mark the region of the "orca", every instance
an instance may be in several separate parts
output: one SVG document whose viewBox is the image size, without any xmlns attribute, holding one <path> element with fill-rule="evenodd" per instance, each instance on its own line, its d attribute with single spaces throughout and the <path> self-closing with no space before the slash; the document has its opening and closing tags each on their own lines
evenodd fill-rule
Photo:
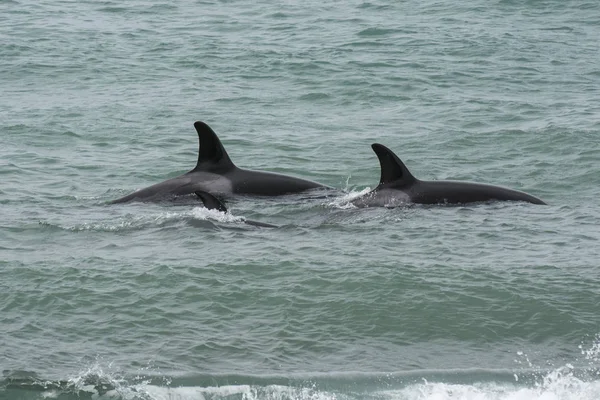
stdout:
<svg viewBox="0 0 600 400">
<path fill-rule="evenodd" d="M 224 204 L 217 198 L 211 194 L 207 192 L 201 191 L 195 191 L 196 196 L 203 202 L 205 208 L 212 210 L 217 210 L 221 212 L 227 213 L 229 211 Z M 276 225 L 250 220 L 244 220 L 244 223 L 252 226 L 272 228 L 277 228 Z"/>
<path fill-rule="evenodd" d="M 470 182 L 442 180 L 438 181 L 422 181 L 414 177 L 402 161 L 390 149 L 380 144 L 376 143 L 371 146 L 380 161 L 381 175 L 379 184 L 374 190 L 350 202 L 358 207 L 393 207 L 412 203 L 423 204 L 461 204 L 477 202 L 506 201 L 519 201 L 542 205 L 546 203 L 540 199 L 524 192 L 498 186 Z"/>
<path fill-rule="evenodd" d="M 205 123 L 197 120 L 194 124 L 199 140 L 199 149 L 197 165 L 194 169 L 182 175 L 139 190 L 121 198 L 114 200 L 109 204 L 122 203 L 133 201 L 160 201 L 173 199 L 179 196 L 192 195 L 197 191 L 209 192 L 221 196 L 244 195 L 269 196 L 277 196 L 302 192 L 312 189 L 321 188 L 332 189 L 329 187 L 313 181 L 275 173 L 248 170 L 237 167 L 231 160 L 221 142 L 213 130 Z"/>
</svg>

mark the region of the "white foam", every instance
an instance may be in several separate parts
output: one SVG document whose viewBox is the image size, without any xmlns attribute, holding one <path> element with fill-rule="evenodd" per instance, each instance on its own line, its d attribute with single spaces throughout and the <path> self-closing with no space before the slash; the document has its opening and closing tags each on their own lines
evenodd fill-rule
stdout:
<svg viewBox="0 0 600 400">
<path fill-rule="evenodd" d="M 202 207 L 196 207 L 191 210 L 189 216 L 194 218 L 202 220 L 214 220 L 223 223 L 241 223 L 245 221 L 244 217 L 235 216 L 229 212 L 223 212 L 216 210 L 210 210 L 206 208 Z"/>
<path fill-rule="evenodd" d="M 285 386 L 273 385 L 262 387 L 243 385 L 232 385 L 217 387 L 165 387 L 150 385 L 134 385 L 128 389 L 120 388 L 100 395 L 95 393 L 94 399 L 107 399 L 118 398 L 130 400 L 137 399 L 160 400 L 210 400 L 229 399 L 252 400 L 338 400 L 342 399 L 415 400 L 596 400 L 600 399 L 600 381 L 584 382 L 572 376 L 561 376 L 556 379 L 551 379 L 535 387 L 520 387 L 516 385 L 491 383 L 469 384 L 431 383 L 427 382 L 408 386 L 402 389 L 379 391 L 372 393 L 359 393 L 345 394 L 322 391 L 311 388 L 297 388 Z"/>
<path fill-rule="evenodd" d="M 86 392 L 93 399 L 154 400 L 342 400 L 536 400 L 600 400 L 600 370 L 597 365 L 600 353 L 600 338 L 596 337 L 590 346 L 580 346 L 581 352 L 590 363 L 590 367 L 575 374 L 575 368 L 569 363 L 548 372 L 535 372 L 533 382 L 530 371 L 521 377 L 519 372 L 514 372 L 514 382 L 479 382 L 464 384 L 445 382 L 429 382 L 424 379 L 420 382 L 396 388 L 383 389 L 371 388 L 356 392 L 357 387 L 353 385 L 354 390 L 350 392 L 341 391 L 335 392 L 321 390 L 314 386 L 297 387 L 278 385 L 228 385 L 208 387 L 191 386 L 185 387 L 172 387 L 167 379 L 164 386 L 153 385 L 143 377 L 136 377 L 133 382 L 126 381 L 119 372 L 114 370 L 110 364 L 104 370 L 100 363 L 96 363 L 80 374 L 68 380 L 68 386 L 76 392 Z M 533 367 L 532 363 L 524 352 L 519 351 L 516 356 L 523 361 L 515 360 L 518 364 Z M 206 212 L 216 218 L 232 218 L 203 208 L 191 212 L 200 213 L 203 219 Z M 55 388 L 46 392 L 43 396 L 49 398 L 56 398 L 59 394 Z"/>
<path fill-rule="evenodd" d="M 244 400 L 337 400 L 344 397 L 328 392 L 318 391 L 312 388 L 296 388 L 287 386 L 275 385 L 264 386 L 266 387 L 243 385 L 226 385 L 218 387 L 184 387 L 172 388 L 153 386 L 147 386 L 144 388 L 138 388 L 139 392 L 143 392 L 149 396 L 152 400 L 187 400 L 198 399 L 202 400 L 211 399 L 223 399 L 232 398 Z"/>
<path fill-rule="evenodd" d="M 343 209 L 356 208 L 356 206 L 351 203 L 353 200 L 367 194 L 372 190 L 369 186 L 364 189 L 359 191 L 352 191 L 339 197 L 333 199 L 328 205 L 337 208 Z"/>
<path fill-rule="evenodd" d="M 480 384 L 468 385 L 441 383 L 427 383 L 409 386 L 401 390 L 382 392 L 380 398 L 395 400 L 596 400 L 600 399 L 600 381 L 584 382 L 571 376 L 572 377 L 563 377 L 555 381 L 546 383 L 537 387 L 523 387 L 495 384 Z"/>
<path fill-rule="evenodd" d="M 585 359 L 589 361 L 590 364 L 600 362 L 600 334 L 597 334 L 595 337 L 593 342 L 590 348 L 586 350 L 583 344 L 579 345 L 580 350 L 582 355 L 584 355 Z"/>
<path fill-rule="evenodd" d="M 586 382 L 575 377 L 568 372 L 558 370 L 550 373 L 538 384 L 531 387 L 523 387 L 516 384 L 496 383 L 457 384 L 437 382 L 426 382 L 410 385 L 401 389 L 349 394 L 328 392 L 309 387 L 293 387 L 277 385 L 260 386 L 242 385 L 228 385 L 216 387 L 169 387 L 152 385 L 145 383 L 128 385 L 118 379 L 113 379 L 110 383 L 115 387 L 101 393 L 91 385 L 78 383 L 73 385 L 79 390 L 89 393 L 93 399 L 154 400 L 215 400 L 228 399 L 251 400 L 343 400 L 352 399 L 361 400 L 366 399 L 389 400 L 595 400 L 600 399 L 600 380 Z M 47 397 L 55 397 L 56 393 L 47 393 Z M 103 378 L 110 378 L 106 374 Z"/>
</svg>

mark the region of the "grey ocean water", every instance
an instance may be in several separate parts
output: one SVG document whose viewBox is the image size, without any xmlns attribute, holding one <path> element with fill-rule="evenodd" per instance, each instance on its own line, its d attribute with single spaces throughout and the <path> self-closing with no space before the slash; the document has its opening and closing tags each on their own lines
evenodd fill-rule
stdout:
<svg viewBox="0 0 600 400">
<path fill-rule="evenodd" d="M 352 1 L 342 2 L 138 1 L 58 1 L 0 0 L 0 399 L 292 399 L 297 400 L 412 399 L 600 399 L 600 150 L 600 3 L 593 1 Z M 203 209 L 200 204 L 129 204 L 109 206 L 108 201 L 193 168 L 197 154 L 196 119 L 213 126 L 237 166 L 308 177 L 346 192 L 323 200 L 294 196 L 279 199 L 241 198 L 229 203 L 230 215 Z M 524 190 L 545 200 L 548 206 L 513 203 L 355 210 L 347 200 L 377 185 L 380 167 L 369 144 L 379 142 L 395 151 L 418 178 L 480 181 Z M 242 224 L 244 218 L 277 224 L 280 228 L 262 229 Z"/>
</svg>

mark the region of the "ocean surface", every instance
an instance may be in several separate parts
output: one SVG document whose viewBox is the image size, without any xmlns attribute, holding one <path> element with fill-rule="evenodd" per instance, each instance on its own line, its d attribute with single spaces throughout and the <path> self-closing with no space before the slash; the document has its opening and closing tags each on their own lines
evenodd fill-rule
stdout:
<svg viewBox="0 0 600 400">
<path fill-rule="evenodd" d="M 541 400 L 600 399 L 600 2 L 579 0 L 367 1 L 107 1 L 0 0 L 0 399 L 405 400 Z M 112 200 L 194 168 L 199 145 L 192 123 L 203 120 L 217 132 L 234 163 L 244 168 L 284 173 L 317 181 L 340 190 L 327 197 L 236 198 L 227 202 L 229 213 L 205 209 L 199 202 L 107 204 Z M 503 203 L 356 209 L 348 201 L 378 185 L 380 168 L 370 145 L 376 141 L 394 150 L 417 178 L 467 180 L 511 187 L 541 198 L 549 204 Z M 277 225 L 274 229 L 245 225 L 246 218 Z"/>
</svg>

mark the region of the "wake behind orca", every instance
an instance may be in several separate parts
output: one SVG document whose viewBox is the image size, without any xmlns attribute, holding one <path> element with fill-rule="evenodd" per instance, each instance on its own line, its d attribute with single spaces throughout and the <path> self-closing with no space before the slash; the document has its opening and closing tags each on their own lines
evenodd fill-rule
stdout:
<svg viewBox="0 0 600 400">
<path fill-rule="evenodd" d="M 372 147 L 379 160 L 381 168 L 380 183 L 374 190 L 350 202 L 359 207 L 391 207 L 409 203 L 428 204 L 459 204 L 477 202 L 502 201 L 521 201 L 536 204 L 547 204 L 538 198 L 523 192 L 498 186 L 460 181 L 421 181 L 414 177 L 400 159 L 393 152 L 383 145 L 375 143 Z"/>
<path fill-rule="evenodd" d="M 111 202 L 111 204 L 133 201 L 158 201 L 171 199 L 181 196 L 193 194 L 197 191 L 206 192 L 220 196 L 242 195 L 275 196 L 296 193 L 318 188 L 329 188 L 319 183 L 282 174 L 242 169 L 234 165 L 214 131 L 205 122 L 197 121 L 194 126 L 198 134 L 199 142 L 199 151 L 197 164 L 194 169 L 182 175 L 137 191 Z"/>
</svg>

